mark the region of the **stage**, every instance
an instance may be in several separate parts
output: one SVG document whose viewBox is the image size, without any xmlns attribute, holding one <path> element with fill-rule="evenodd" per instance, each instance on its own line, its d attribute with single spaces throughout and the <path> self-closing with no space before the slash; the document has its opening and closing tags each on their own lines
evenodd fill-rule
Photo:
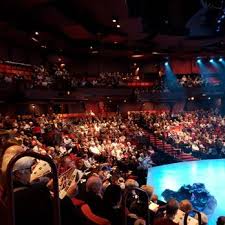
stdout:
<svg viewBox="0 0 225 225">
<path fill-rule="evenodd" d="M 209 216 L 209 225 L 215 225 L 218 217 L 222 215 L 225 216 L 225 159 L 218 159 L 213 160 L 208 160 L 185 162 L 171 164 L 155 167 L 149 169 L 148 174 L 147 183 L 155 187 L 155 192 L 159 197 L 160 200 L 164 200 L 162 195 L 166 188 L 176 192 L 184 185 L 191 185 L 191 186 L 195 183 L 200 183 L 204 184 L 206 189 L 211 197 L 210 196 L 210 201 L 218 202 L 212 206 L 205 210 Z M 198 197 L 194 201 L 199 201 Z M 192 200 L 195 197 L 191 196 Z M 205 199 L 203 199 L 204 201 L 205 204 Z"/>
</svg>

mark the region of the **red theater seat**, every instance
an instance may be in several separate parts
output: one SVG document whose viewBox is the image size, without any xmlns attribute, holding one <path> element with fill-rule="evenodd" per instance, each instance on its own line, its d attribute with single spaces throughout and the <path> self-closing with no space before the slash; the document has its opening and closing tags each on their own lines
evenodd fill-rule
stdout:
<svg viewBox="0 0 225 225">
<path fill-rule="evenodd" d="M 93 213 L 88 205 L 89 204 L 85 204 L 81 206 L 81 210 L 83 214 L 86 218 L 88 221 L 88 225 L 90 224 L 91 225 L 91 224 L 96 225 L 94 224 L 99 225 L 111 225 L 110 221 L 102 217 L 100 217 L 96 215 Z"/>
</svg>

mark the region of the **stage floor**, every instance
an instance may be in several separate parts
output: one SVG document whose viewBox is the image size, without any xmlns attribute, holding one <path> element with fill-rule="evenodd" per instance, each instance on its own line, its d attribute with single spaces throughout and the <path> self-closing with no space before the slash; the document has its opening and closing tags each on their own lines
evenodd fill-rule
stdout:
<svg viewBox="0 0 225 225">
<path fill-rule="evenodd" d="M 214 160 L 208 160 L 185 162 L 171 164 L 155 167 L 149 169 L 148 174 L 147 183 L 155 187 L 155 192 L 159 197 L 160 200 L 164 200 L 161 194 L 165 189 L 169 189 L 174 191 L 178 191 L 181 186 L 186 185 L 193 185 L 193 183 L 203 183 L 210 194 L 214 196 L 217 201 L 217 205 L 213 214 L 209 218 L 209 225 L 215 225 L 218 217 L 222 215 L 225 216 L 225 159 Z"/>
</svg>

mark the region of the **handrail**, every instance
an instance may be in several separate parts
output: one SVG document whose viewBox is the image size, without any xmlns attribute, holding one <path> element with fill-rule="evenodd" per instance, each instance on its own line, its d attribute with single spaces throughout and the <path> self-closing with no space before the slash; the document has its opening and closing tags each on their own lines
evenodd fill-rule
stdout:
<svg viewBox="0 0 225 225">
<path fill-rule="evenodd" d="M 201 217 L 201 213 L 199 211 L 195 210 L 191 210 L 191 211 L 187 212 L 184 217 L 184 225 L 188 225 L 187 219 L 190 213 L 191 212 L 193 212 L 197 214 L 198 216 L 198 224 L 201 225 L 202 220 Z"/>
<path fill-rule="evenodd" d="M 148 206 L 149 202 L 149 197 L 146 191 L 142 190 L 141 188 L 133 187 L 131 188 L 126 189 L 124 194 L 123 197 L 122 203 L 123 207 L 123 225 L 127 225 L 127 217 L 126 213 L 127 205 L 127 200 L 128 194 L 132 192 L 133 191 L 137 191 L 144 194 L 146 198 L 147 203 L 146 201 L 147 208 L 146 206 L 147 212 L 145 220 L 146 218 L 146 224 L 149 224 L 150 221 L 149 214 Z"/>
<path fill-rule="evenodd" d="M 6 183 L 8 188 L 7 190 L 8 200 L 7 198 L 9 210 L 9 225 L 15 225 L 15 204 L 14 200 L 13 181 L 13 168 L 16 162 L 20 159 L 27 156 L 35 158 L 41 160 L 46 161 L 50 166 L 52 170 L 53 178 L 53 190 L 54 194 L 53 201 L 54 205 L 53 210 L 53 224 L 56 225 L 61 225 L 60 209 L 59 196 L 58 181 L 57 172 L 57 168 L 55 164 L 49 156 L 45 156 L 34 152 L 24 152 L 16 155 L 11 159 L 7 167 L 6 176 Z"/>
</svg>

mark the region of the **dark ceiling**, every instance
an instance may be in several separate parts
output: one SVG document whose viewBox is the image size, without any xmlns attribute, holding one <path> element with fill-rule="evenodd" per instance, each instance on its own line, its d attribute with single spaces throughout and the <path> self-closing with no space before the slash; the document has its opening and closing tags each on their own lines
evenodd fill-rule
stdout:
<svg viewBox="0 0 225 225">
<path fill-rule="evenodd" d="M 223 11 L 223 5 L 220 4 L 220 0 L 211 1 L 207 0 L 95 0 L 2 0 L 0 10 L 0 39 L 23 47 L 32 48 L 37 48 L 43 51 L 50 52 L 59 52 L 72 55 L 77 54 L 81 55 L 96 54 L 113 57 L 131 57 L 131 55 L 140 53 L 146 56 L 157 55 L 157 53 L 170 54 L 199 54 L 199 52 L 207 54 L 213 52 L 220 54 L 224 54 L 224 38 L 223 21 L 220 22 L 220 29 L 218 33 L 218 25 L 217 21 Z M 113 23 L 112 19 L 116 19 L 117 23 Z M 202 4 L 202 2 L 207 3 L 207 6 Z M 35 36 L 35 32 L 40 33 Z M 119 29 L 116 24 L 120 25 Z"/>
</svg>

